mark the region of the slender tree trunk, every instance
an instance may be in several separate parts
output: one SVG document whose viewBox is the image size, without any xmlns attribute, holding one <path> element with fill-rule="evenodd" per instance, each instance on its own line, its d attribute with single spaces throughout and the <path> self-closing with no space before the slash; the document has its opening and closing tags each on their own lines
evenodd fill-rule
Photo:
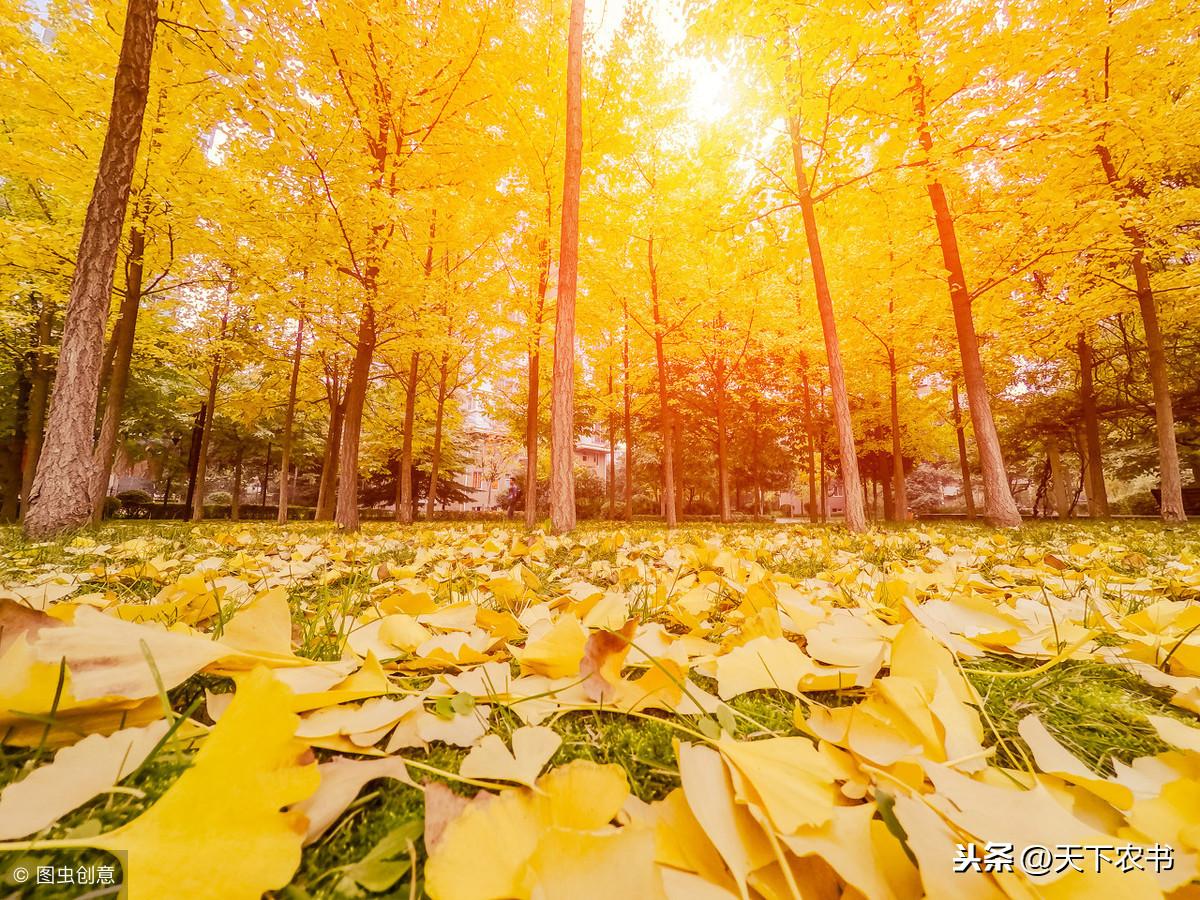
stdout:
<svg viewBox="0 0 1200 900">
<path fill-rule="evenodd" d="M 116 451 L 116 442 L 130 371 L 143 282 L 144 262 L 144 236 L 140 227 L 134 226 L 130 232 L 130 249 L 126 269 L 126 285 L 112 342 L 114 350 L 109 368 L 110 375 L 105 395 L 103 417 L 95 453 L 96 481 L 93 490 L 92 521 L 98 524 L 101 520 Z"/>
<path fill-rule="evenodd" d="M 15 522 L 19 515 L 22 486 L 22 463 L 26 451 L 28 406 L 32 387 L 28 369 L 36 365 L 33 352 L 25 355 L 17 355 L 14 361 L 14 371 L 16 382 L 13 434 L 5 461 L 3 480 L 5 494 L 0 509 L 0 522 Z"/>
<path fill-rule="evenodd" d="M 281 455 L 281 473 L 277 519 L 277 523 L 284 524 L 288 521 L 289 487 L 288 476 L 292 462 L 293 434 L 296 400 L 303 348 L 304 316 L 302 312 L 297 321 L 297 331 L 293 357 L 288 399 L 285 417 L 283 440 Z"/>
<path fill-rule="evenodd" d="M 524 519 L 526 528 L 531 529 L 536 525 L 537 517 L 538 487 L 537 483 L 538 465 L 538 451 L 540 375 L 540 342 L 533 345 L 528 353 L 527 367 L 526 450 L 524 509 Z"/>
<path fill-rule="evenodd" d="M 1173 410 L 1164 343 L 1159 323 L 1157 307 L 1145 258 L 1146 240 L 1140 228 L 1127 222 L 1122 227 L 1133 246 L 1131 265 L 1135 277 L 1136 291 L 1145 334 L 1155 410 L 1156 432 L 1159 453 L 1161 498 L 1160 512 L 1164 521 L 1182 523 L 1187 519 L 1183 504 L 1181 474 L 1176 441 Z M 1095 147 L 1109 185 L 1119 200 L 1127 200 L 1131 192 L 1122 184 L 1108 148 L 1102 143 Z"/>
<path fill-rule="evenodd" d="M 677 526 L 677 515 L 674 450 L 674 429 L 668 384 L 662 320 L 659 305 L 656 264 L 654 257 L 654 240 L 651 234 L 648 244 L 649 279 L 655 328 L 653 337 L 655 349 L 659 408 L 659 419 L 662 448 L 661 467 L 662 489 L 662 510 L 668 529 Z"/>
<path fill-rule="evenodd" d="M 341 445 L 339 453 L 335 520 L 339 528 L 345 531 L 356 531 L 359 527 L 358 498 L 358 464 L 360 439 L 366 396 L 376 337 L 373 301 L 375 294 L 373 287 L 374 279 L 373 275 L 368 277 L 371 285 L 368 291 L 369 300 L 364 305 L 356 338 L 356 349 L 345 399 L 345 408 L 341 425 Z"/>
<path fill-rule="evenodd" d="M 816 223 L 815 208 L 804 167 L 800 135 L 800 120 L 794 115 L 788 121 L 794 167 L 806 240 L 809 252 L 830 377 L 834 419 L 838 433 L 840 463 L 845 490 L 846 524 L 851 531 L 861 532 L 867 529 L 852 421 L 836 326 L 836 321 Z"/>
<path fill-rule="evenodd" d="M 1087 439 L 1085 426 L 1081 423 L 1076 427 L 1075 441 L 1080 463 L 1080 483 L 1090 518 L 1100 517 L 1091 495 L 1092 487 L 1090 472 L 1091 468 L 1088 456 Z"/>
<path fill-rule="evenodd" d="M 243 471 L 244 447 L 239 444 L 236 451 L 234 466 L 233 489 L 231 493 L 230 520 L 235 521 L 240 520 L 240 513 L 241 497 L 243 489 Z"/>
<path fill-rule="evenodd" d="M 952 379 L 951 385 L 952 389 L 953 411 L 962 483 L 963 494 L 966 506 L 966 512 L 968 520 L 975 520 L 976 514 L 972 481 L 966 442 L 964 425 L 962 419 L 959 393 L 956 379 Z"/>
<path fill-rule="evenodd" d="M 440 362 L 435 421 L 434 439 L 431 458 L 430 482 L 426 500 L 426 519 L 432 522 L 438 495 L 438 485 L 442 447 L 444 410 L 446 400 L 449 365 L 449 355 L 444 352 Z"/>
<path fill-rule="evenodd" d="M 991 408 L 966 279 L 957 240 L 956 229 L 944 188 L 931 171 L 927 173 L 926 189 L 931 203 L 947 278 L 969 406 L 979 456 L 984 493 L 984 518 L 989 524 L 1005 527 L 1018 527 L 1021 521 L 1020 513 L 1011 492 L 1000 443 Z M 933 144 L 927 124 L 923 83 L 918 75 L 914 85 L 914 100 L 919 120 L 918 140 L 928 160 Z"/>
<path fill-rule="evenodd" d="M 398 474 L 395 519 L 404 524 L 411 524 L 413 520 L 413 450 L 415 419 L 415 408 L 420 356 L 420 352 L 415 350 L 410 353 L 409 367 L 405 390 L 405 405 L 401 453 L 398 463 Z"/>
<path fill-rule="evenodd" d="M 898 518 L 895 511 L 894 488 L 894 482 L 884 477 L 883 482 L 883 495 L 884 515 L 887 520 L 895 520 Z"/>
<path fill-rule="evenodd" d="M 808 464 L 808 517 L 810 522 L 816 521 L 818 517 L 818 509 L 816 493 L 816 463 L 814 426 L 813 425 L 811 396 L 807 364 L 805 360 L 803 376 L 804 406 L 804 425 L 806 437 Z"/>
<path fill-rule="evenodd" d="M 341 434 L 337 456 L 336 496 L 334 518 L 337 525 L 342 531 L 356 531 L 359 527 L 358 498 L 358 457 L 365 403 L 376 338 L 373 302 L 369 300 L 363 308 L 356 337 L 356 349 L 346 390 L 340 427 Z M 374 298 L 374 290 L 368 289 L 368 295 Z"/>
<path fill-rule="evenodd" d="M 269 480 L 271 468 L 272 445 L 269 441 L 266 447 L 264 470 L 261 489 L 260 500 L 260 506 L 266 506 L 269 486 Z M 286 472 L 283 472 L 283 479 L 286 479 Z"/>
<path fill-rule="evenodd" d="M 889 363 L 892 452 L 892 478 L 894 501 L 894 517 L 896 521 L 902 522 L 907 520 L 907 496 L 900 431 L 900 423 L 898 405 L 898 386 L 896 358 L 894 348 L 888 348 Z"/>
<path fill-rule="evenodd" d="M 148 92 L 157 13 L 157 0 L 129 0 L 106 134 L 92 195 L 86 214 L 71 287 L 45 441 L 30 495 L 30 505 L 24 524 L 27 536 L 41 538 L 77 528 L 90 521 L 93 480 L 93 441 L 105 329 L 119 244 L 139 145 Z"/>
<path fill-rule="evenodd" d="M 201 448 L 201 441 L 208 412 L 207 405 L 203 403 L 200 410 L 195 418 L 190 438 L 187 466 L 188 480 L 184 503 L 185 513 L 189 518 L 196 490 L 196 480 Z"/>
<path fill-rule="evenodd" d="M 332 521 L 335 515 L 336 493 L 339 464 L 342 429 L 344 418 L 345 401 L 336 377 L 332 383 L 329 397 L 330 407 L 330 417 L 319 485 L 315 521 Z"/>
<path fill-rule="evenodd" d="M 719 511 L 720 522 L 727 523 L 733 520 L 730 497 L 727 437 L 727 422 L 726 393 L 724 379 L 724 360 L 717 360 L 716 386 L 716 414 L 718 477 Z"/>
<path fill-rule="evenodd" d="M 206 477 L 207 460 L 211 438 L 212 424 L 215 417 L 215 403 L 221 368 L 221 356 L 219 350 L 212 367 L 205 409 L 206 413 L 201 428 L 194 480 L 195 488 L 191 501 L 191 520 L 196 521 L 202 520 L 204 515 L 204 502 L 206 491 L 205 481 Z"/>
<path fill-rule="evenodd" d="M 583 33 L 585 5 L 584 0 L 571 0 L 568 43 L 565 163 L 557 299 L 551 406 L 551 453 L 550 508 L 552 528 L 559 533 L 574 529 L 576 518 L 573 467 L 574 445 L 574 391 L 575 313 L 579 242 L 579 206 L 582 152 L 582 119 L 581 86 Z"/>
<path fill-rule="evenodd" d="M 627 301 L 622 300 L 623 318 L 623 345 L 622 354 L 623 384 L 623 420 L 625 449 L 624 464 L 624 519 L 628 522 L 633 522 L 633 479 L 631 395 L 628 320 L 628 308 Z"/>
<path fill-rule="evenodd" d="M 1051 473 L 1052 484 L 1051 488 L 1054 505 L 1057 516 L 1060 520 L 1067 520 L 1070 509 L 1067 494 L 1066 482 L 1057 438 L 1052 434 L 1046 441 L 1046 447 Z"/>
<path fill-rule="evenodd" d="M 26 438 L 22 464 L 21 493 L 19 515 L 23 521 L 28 512 L 45 433 L 47 412 L 53 368 L 49 349 L 53 330 L 53 310 L 48 300 L 43 300 L 39 313 L 36 334 L 37 350 L 30 354 L 31 366 L 31 388 L 28 400 L 28 411 L 25 429 Z"/>
<path fill-rule="evenodd" d="M 1079 356 L 1081 380 L 1080 385 L 1084 432 L 1086 442 L 1089 515 L 1093 518 L 1105 518 L 1110 514 L 1103 468 L 1103 460 L 1094 383 L 1094 362 L 1092 348 L 1081 333 L 1077 346 L 1077 352 Z"/>
<path fill-rule="evenodd" d="M 611 357 L 608 366 L 608 396 L 609 400 L 608 421 L 608 441 L 609 445 L 607 483 L 608 517 L 611 520 L 616 518 L 616 459 L 615 438 L 616 430 L 615 419 L 616 415 L 615 406 L 614 381 Z"/>
</svg>

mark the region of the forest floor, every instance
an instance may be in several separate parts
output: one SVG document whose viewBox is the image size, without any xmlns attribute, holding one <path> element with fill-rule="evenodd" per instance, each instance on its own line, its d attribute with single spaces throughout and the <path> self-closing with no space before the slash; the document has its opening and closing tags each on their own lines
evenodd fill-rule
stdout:
<svg viewBox="0 0 1200 900">
<path fill-rule="evenodd" d="M 1099 889 L 1130 896 L 1167 896 L 1196 879 L 1200 836 L 1200 529 L 1149 524 L 1028 525 L 1014 533 L 952 523 L 877 530 L 865 535 L 806 525 L 648 527 L 589 523 L 565 538 L 483 523 L 400 528 L 373 524 L 350 536 L 319 525 L 117 523 L 68 541 L 24 544 L 14 529 L 0 532 L 0 835 L 0 884 L 17 896 L 104 896 L 100 865 L 128 864 L 131 896 L 530 896 L 869 896 L 1066 896 Z M 1098 858 L 1056 873 L 1021 869 L 1025 845 L 1136 847 L 1140 865 L 1125 871 Z M 1016 871 L 953 871 L 959 844 L 1014 843 Z M 1170 870 L 1152 846 L 1173 848 Z"/>
</svg>

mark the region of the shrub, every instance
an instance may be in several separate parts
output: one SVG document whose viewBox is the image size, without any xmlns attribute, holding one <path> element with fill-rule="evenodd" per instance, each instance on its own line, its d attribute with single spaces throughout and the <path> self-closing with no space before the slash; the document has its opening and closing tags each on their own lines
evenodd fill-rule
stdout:
<svg viewBox="0 0 1200 900">
<path fill-rule="evenodd" d="M 146 491 L 138 489 L 132 489 L 119 492 L 115 495 L 115 499 L 122 504 L 145 503 L 152 503 L 154 499 L 151 494 Z"/>
<path fill-rule="evenodd" d="M 214 491 L 206 495 L 205 500 L 206 505 L 221 506 L 227 506 L 232 504 L 232 497 L 231 492 L 220 490 Z"/>
</svg>

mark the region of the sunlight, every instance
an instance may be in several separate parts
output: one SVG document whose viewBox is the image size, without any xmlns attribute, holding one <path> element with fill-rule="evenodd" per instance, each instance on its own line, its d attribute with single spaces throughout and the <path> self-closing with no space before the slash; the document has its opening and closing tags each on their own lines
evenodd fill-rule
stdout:
<svg viewBox="0 0 1200 900">
<path fill-rule="evenodd" d="M 715 65 L 710 59 L 686 59 L 683 65 L 691 85 L 687 102 L 687 110 L 689 117 L 698 122 L 713 123 L 728 115 L 732 108 L 732 93 L 727 67 Z"/>
</svg>

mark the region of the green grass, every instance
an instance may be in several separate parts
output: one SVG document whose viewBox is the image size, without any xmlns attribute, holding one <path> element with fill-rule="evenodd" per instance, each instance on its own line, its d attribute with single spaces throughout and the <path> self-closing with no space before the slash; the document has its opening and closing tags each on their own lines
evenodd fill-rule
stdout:
<svg viewBox="0 0 1200 900">
<path fill-rule="evenodd" d="M 1145 718 L 1149 714 L 1170 715 L 1195 725 L 1197 718 L 1169 704 L 1170 692 L 1151 687 L 1132 673 L 1099 662 L 1069 661 L 1030 677 L 1003 678 L 992 675 L 1034 668 L 1038 661 L 991 657 L 966 663 L 983 703 L 987 746 L 995 746 L 995 764 L 1025 769 L 1026 750 L 1016 732 L 1018 722 L 1032 711 L 1072 753 L 1098 773 L 1111 773 L 1113 760 L 1127 761 L 1167 750 Z M 617 765 L 627 773 L 633 794 L 646 802 L 660 798 L 679 785 L 673 743 L 703 726 L 695 717 L 635 718 L 599 711 L 560 714 L 548 722 L 564 739 L 551 764 L 581 759 Z M 354 896 L 361 891 L 342 877 L 347 866 L 365 857 L 385 836 L 422 818 L 422 792 L 389 779 L 371 784 L 323 838 L 305 850 L 294 882 L 276 895 L 289 898 Z M 365 535 L 402 535 L 404 544 L 358 556 L 350 573 L 328 584 L 300 583 L 288 589 L 299 653 L 316 660 L 339 658 L 345 641 L 335 624 L 370 605 L 370 567 L 385 561 L 403 564 L 440 532 L 460 529 L 445 522 L 398 531 L 391 523 L 369 523 Z M 1024 550 L 1033 547 L 1063 554 L 1072 542 L 1119 543 L 1127 549 L 1112 559 L 1112 571 L 1136 577 L 1161 572 L 1164 562 L 1187 549 L 1200 556 L 1200 530 L 1153 525 L 1031 523 L 996 550 L 984 569 L 1007 563 L 1025 565 Z M 833 565 L 839 545 L 853 549 L 864 566 L 886 567 L 890 562 L 920 559 L 942 538 L 966 543 L 994 534 L 981 526 L 937 523 L 924 533 L 882 528 L 863 541 L 829 527 L 829 542 L 782 542 L 773 557 L 759 560 L 778 573 L 811 578 Z M 100 832 L 130 820 L 152 804 L 190 763 L 190 756 L 163 752 L 127 782 L 135 792 L 108 793 L 69 814 L 42 836 L 47 838 Z M 155 539 L 154 553 L 232 558 L 242 548 L 221 538 L 242 531 L 276 530 L 274 525 L 217 523 L 136 523 L 113 523 L 84 537 L 111 544 L 139 537 Z M 58 567 L 72 572 L 84 566 L 63 541 L 25 546 L 14 528 L 0 528 L 0 579 L 12 583 Z M 797 734 L 793 723 L 794 697 L 778 691 L 758 691 L 730 702 L 739 738 Z M 15 865 L 95 865 L 105 860 L 99 852 L 37 851 L 18 859 L 12 853 L 0 858 L 0 895 L 33 896 L 31 886 L 18 887 L 9 876 Z M 551 551 L 544 561 L 524 560 L 546 588 L 568 584 L 575 576 L 558 568 L 570 565 L 580 550 L 566 547 Z M 708 522 L 687 525 L 670 538 L 705 539 L 718 533 L 732 541 L 774 527 L 760 522 L 723 528 Z M 20 779 L 42 752 L 0 746 L 0 787 Z M 228 691 L 229 681 L 199 674 L 170 692 L 172 707 L 183 712 L 203 690 Z M 615 563 L 619 550 L 599 544 L 610 523 L 585 523 L 579 532 L 591 562 Z M 467 751 L 435 744 L 426 751 L 405 751 L 411 758 L 454 772 Z M 124 600 L 149 599 L 162 585 L 142 579 L 115 588 Z M 511 710 L 494 705 L 492 730 L 504 738 L 521 723 Z M 812 695 L 827 707 L 858 701 L 861 689 Z M 663 530 L 643 522 L 625 529 L 633 541 L 663 539 Z M 291 524 L 285 532 L 300 536 L 329 534 L 329 525 Z M 79 888 L 42 886 L 36 897 L 75 897 Z M 481 539 L 504 523 L 473 523 L 459 528 Z M 455 591 L 472 585 L 472 573 L 459 565 L 451 582 Z M 189 859 L 181 847 L 180 865 L 219 866 L 220 860 Z M 408 896 L 412 884 L 408 875 L 395 887 L 393 896 Z M 701 688 L 715 690 L 712 680 L 694 676 Z M 455 791 L 470 793 L 462 784 L 448 782 Z"/>
</svg>

